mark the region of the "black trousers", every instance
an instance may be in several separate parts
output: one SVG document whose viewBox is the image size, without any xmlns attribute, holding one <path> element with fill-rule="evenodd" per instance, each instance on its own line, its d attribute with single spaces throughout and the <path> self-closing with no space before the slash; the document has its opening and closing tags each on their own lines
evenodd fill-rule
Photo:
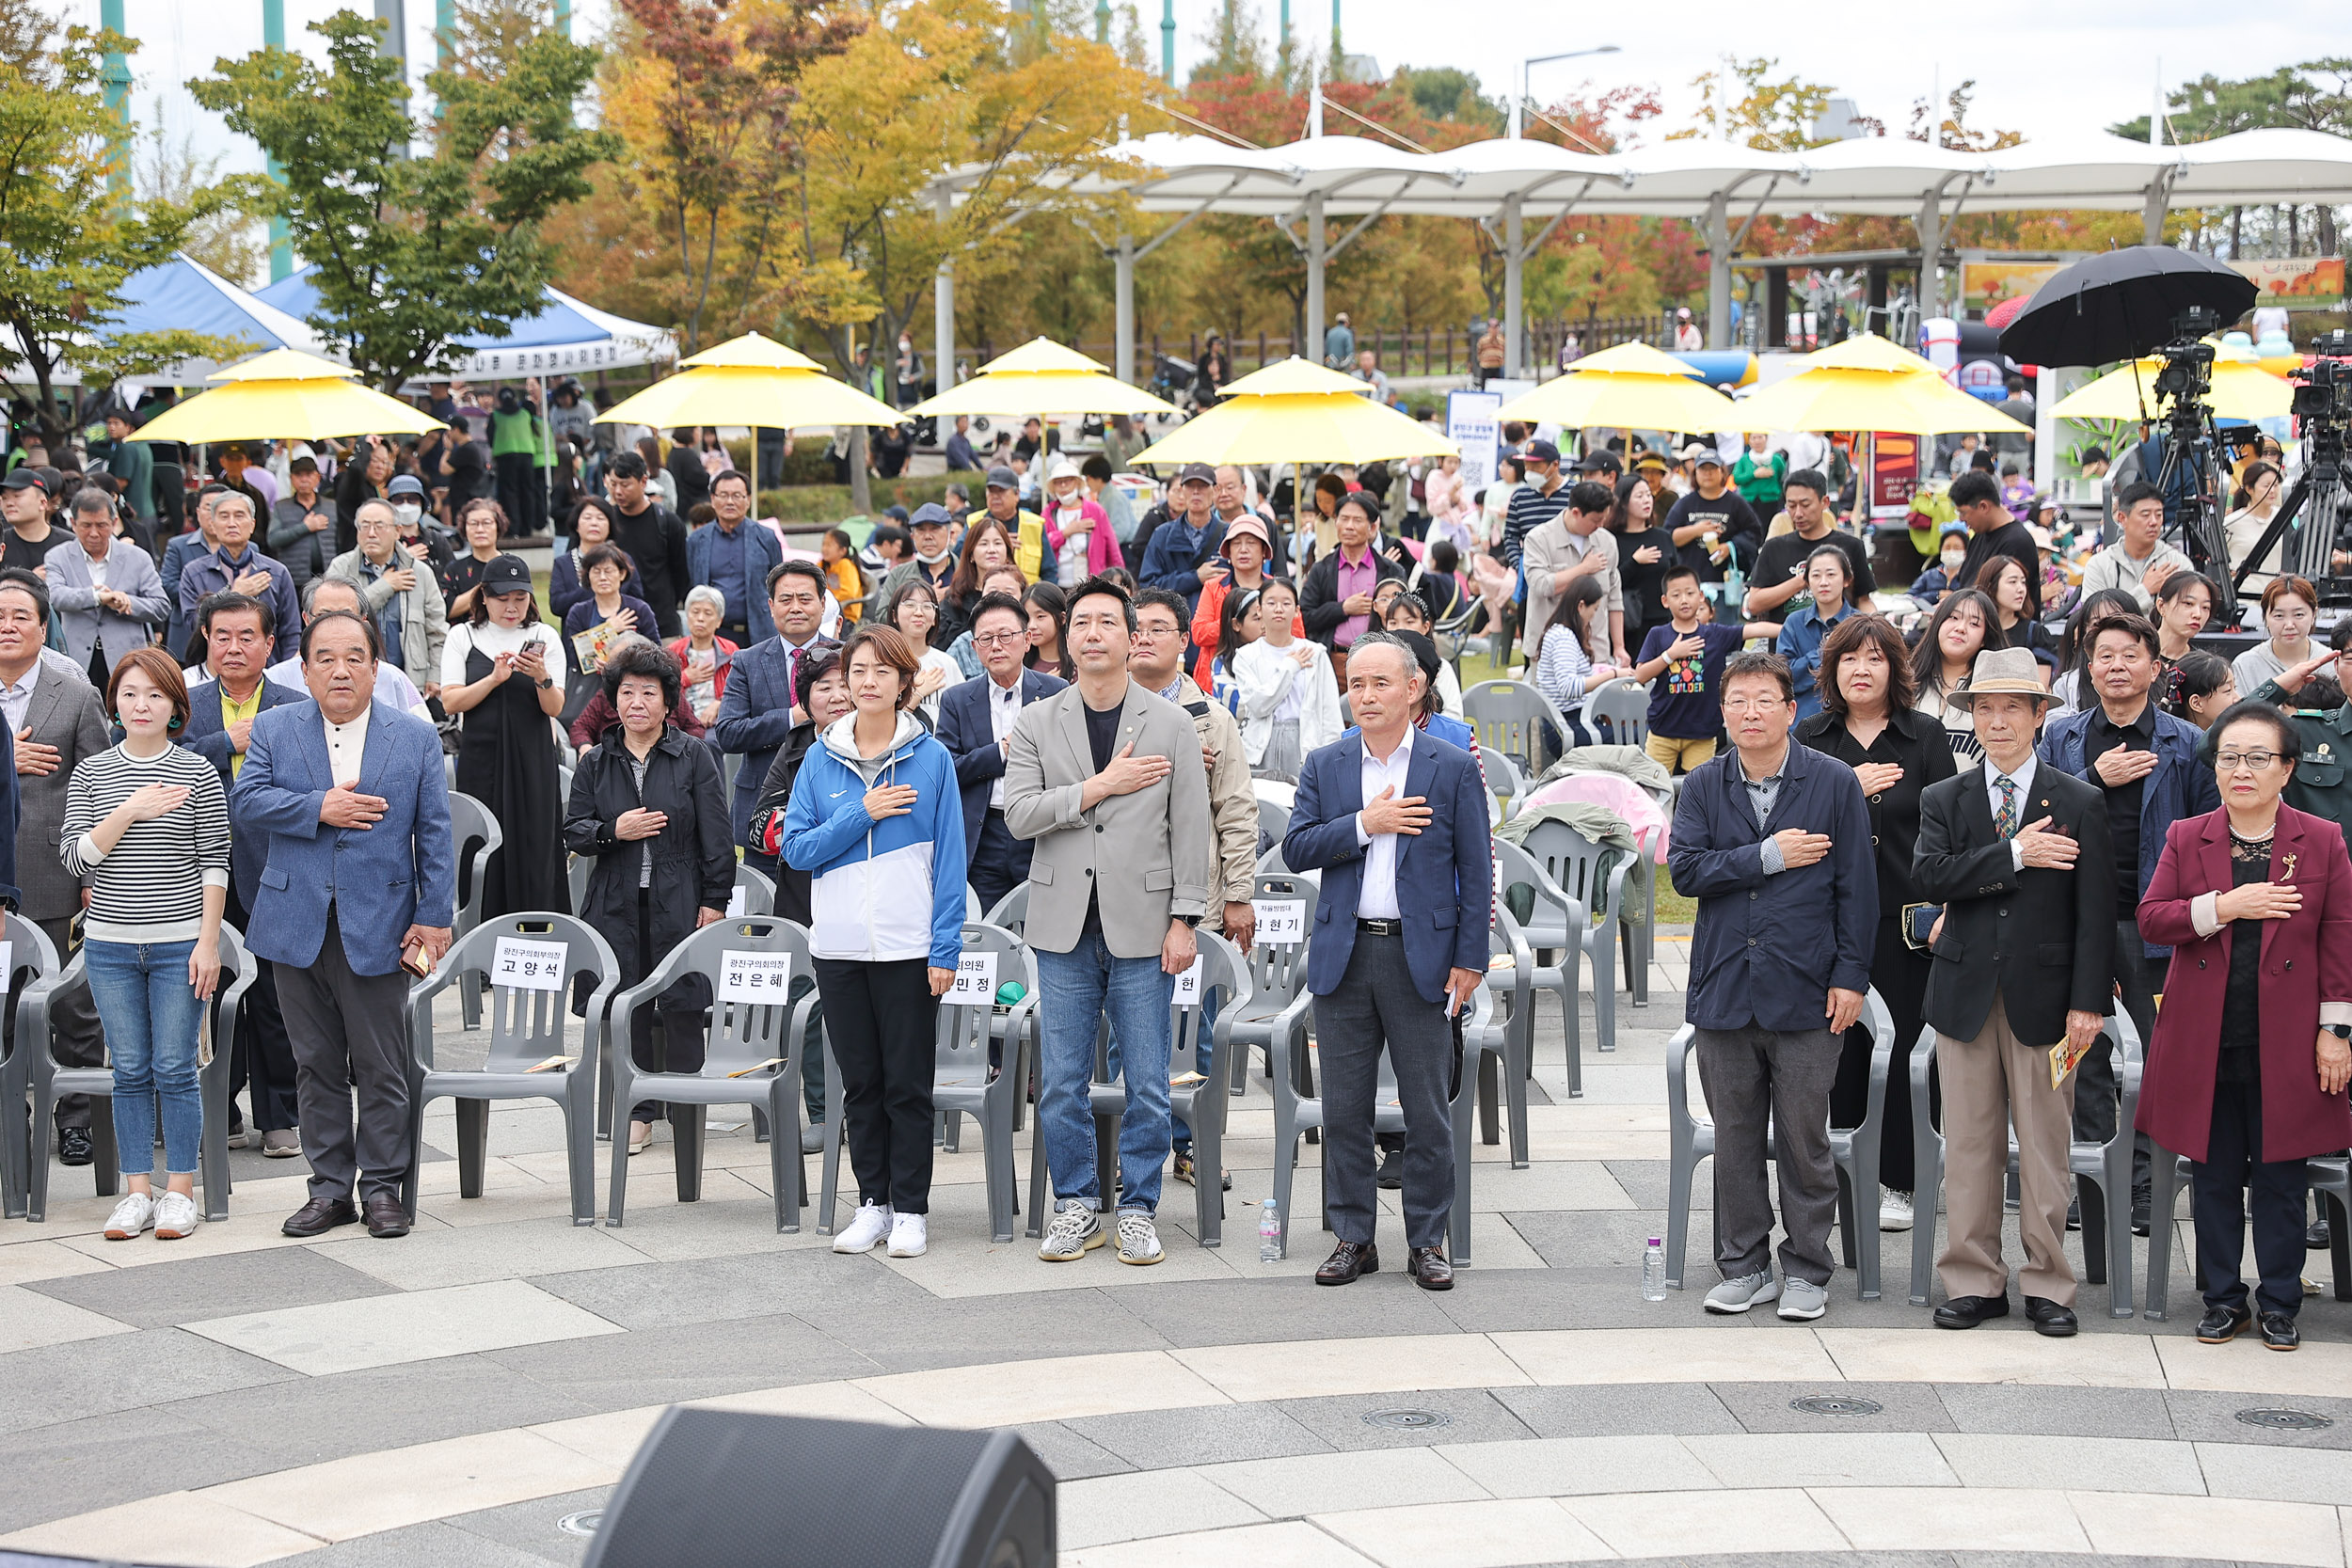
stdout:
<svg viewBox="0 0 2352 1568">
<path fill-rule="evenodd" d="M 1460 1065 L 1459 1046 L 1442 1005 L 1426 1002 L 1413 986 L 1402 936 L 1379 936 L 1359 929 L 1343 977 L 1331 993 L 1314 998 L 1315 1033 L 1324 1079 L 1326 1181 L 1324 1202 L 1331 1230 L 1343 1241 L 1372 1243 L 1378 1212 L 1374 1157 L 1378 1065 L 1384 1045 L 1392 1066 L 1404 1121 L 1403 1208 L 1407 1246 L 1443 1246 L 1454 1195 L 1454 1152 L 1450 1103 Z"/>
<path fill-rule="evenodd" d="M 249 1086 L 251 1125 L 260 1132 L 289 1130 L 298 1127 L 298 1071 L 284 1019 L 273 965 L 263 963 L 254 986 L 246 992 L 240 1027 L 232 1048 L 230 1088 L 230 1099 Z M 250 915 L 231 883 L 224 918 L 241 931 L 250 930 Z"/>
<path fill-rule="evenodd" d="M 675 989 L 656 999 L 653 1008 L 640 1007 L 631 1018 L 631 1056 L 640 1071 L 697 1072 L 704 1063 L 707 1048 L 707 1008 L 671 1005 Z M 651 931 L 650 890 L 638 890 L 637 950 L 639 977 L 647 976 L 668 953 L 654 951 Z M 663 1115 L 663 1102 L 648 1100 L 636 1102 L 629 1112 L 630 1120 L 650 1123 Z M 662 1034 L 658 1044 L 653 1034 L 658 1022 Z"/>
<path fill-rule="evenodd" d="M 1895 1050 L 1890 1061 L 1882 1120 L 1880 1182 L 1884 1188 L 1908 1194 L 1915 1190 L 1915 1161 L 1909 1060 L 1921 1034 L 1924 994 L 1932 960 L 1928 953 L 1913 950 L 1902 939 L 1899 914 L 1880 919 L 1869 979 L 1889 1011 L 1895 1034 Z M 1843 1037 L 1837 1073 L 1830 1096 L 1830 1126 L 1841 1129 L 1860 1127 L 1867 1113 L 1869 1068 L 1874 1042 L 1867 1026 L 1859 1024 Z"/>
<path fill-rule="evenodd" d="M 889 1205 L 896 1212 L 927 1214 L 933 1169 L 933 1085 L 938 999 L 930 994 L 927 958 L 875 962 L 817 958 L 813 964 L 841 1082 L 845 1134 L 862 1204 Z"/>
<path fill-rule="evenodd" d="M 2167 962 L 2149 958 L 2135 918 L 2128 914 L 2118 920 L 2114 961 L 2115 977 L 2121 991 L 2121 1003 L 2139 1037 L 2144 1052 L 2153 1036 L 2156 995 L 2165 983 Z M 2078 1064 L 2073 1129 L 2075 1141 L 2104 1143 L 2115 1134 L 2120 1115 L 2121 1083 L 2111 1046 L 2104 1037 Z M 2151 1180 L 2151 1147 L 2145 1133 L 2135 1133 L 2132 1181 L 2135 1191 L 2149 1187 Z"/>
<path fill-rule="evenodd" d="M 299 1120 L 312 1198 L 350 1200 L 354 1196 L 396 1197 L 410 1154 L 410 1046 L 406 1022 L 407 975 L 397 968 L 386 975 L 359 976 L 350 967 L 331 905 L 319 956 L 310 967 L 272 963 L 298 1069 Z"/>
<path fill-rule="evenodd" d="M 2261 1283 L 2255 1299 L 2260 1311 L 2295 1317 L 2302 1303 L 2301 1271 L 2305 1257 L 2306 1160 L 2263 1162 L 2260 1084 L 2217 1084 L 2207 1160 L 2191 1167 L 2191 1207 L 2201 1291 L 2207 1307 L 2246 1307 L 2249 1291 L 2241 1276 L 2245 1239 L 2249 1214 Z"/>
<path fill-rule="evenodd" d="M 548 519 L 546 488 L 530 452 L 497 453 L 494 460 L 499 502 L 507 515 L 510 536 L 533 536 L 545 531 Z"/>
<path fill-rule="evenodd" d="M 50 1015 L 54 1027 L 54 1059 L 68 1067 L 95 1069 L 106 1065 L 103 1033 L 88 986 L 82 985 L 54 996 Z M 91 1099 L 84 1095 L 61 1096 L 55 1107 L 56 1129 L 87 1131 L 91 1125 Z M 70 958 L 72 948 L 70 917 L 35 922 L 53 943 L 61 962 Z M 13 1050 L 16 1022 L 14 1006 L 0 1006 L 0 1037 Z"/>
<path fill-rule="evenodd" d="M 1032 844 L 1011 836 L 1000 809 L 986 809 L 976 843 L 971 847 L 969 879 L 984 918 L 1006 895 L 1027 879 L 1032 861 Z"/>
</svg>

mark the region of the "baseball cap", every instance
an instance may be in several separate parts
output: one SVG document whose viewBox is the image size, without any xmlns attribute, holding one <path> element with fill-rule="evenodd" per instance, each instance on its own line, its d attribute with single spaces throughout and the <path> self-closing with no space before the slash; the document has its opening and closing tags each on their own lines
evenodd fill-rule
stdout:
<svg viewBox="0 0 2352 1568">
<path fill-rule="evenodd" d="M 1529 460 L 1555 464 L 1560 461 L 1560 454 L 1556 446 L 1549 441 L 1536 439 L 1527 442 L 1522 451 L 1523 457 Z"/>
<path fill-rule="evenodd" d="M 1271 552 L 1273 548 L 1269 531 L 1263 520 L 1254 513 L 1246 512 L 1227 524 L 1222 537 L 1228 543 L 1237 536 L 1250 536 L 1256 538 Z"/>
<path fill-rule="evenodd" d="M 911 530 L 917 530 L 929 526 L 954 528 L 956 521 L 945 507 L 936 503 L 925 503 L 915 509 L 908 520 L 907 527 Z"/>
<path fill-rule="evenodd" d="M 1216 483 L 1215 470 L 1210 465 L 1196 462 L 1184 465 L 1175 477 L 1174 483 L 1181 484 L 1197 482 L 1212 485 Z"/>
<path fill-rule="evenodd" d="M 1692 318 L 1692 310 L 1687 307 L 1677 308 L 1677 319 L 1688 320 Z"/>
<path fill-rule="evenodd" d="M 1684 461 L 1722 466 L 1720 455 L 1714 448 L 1702 442 L 1693 441 L 1681 450 L 1680 458 Z"/>
<path fill-rule="evenodd" d="M 318 469 L 315 458 L 310 454 L 306 453 L 292 459 L 289 465 L 289 474 L 316 473 Z"/>
<path fill-rule="evenodd" d="M 1578 464 L 1578 471 L 1590 474 L 1618 471 L 1619 464 L 1614 454 L 1605 450 L 1596 450 L 1585 454 Z"/>
<path fill-rule="evenodd" d="M 412 496 L 422 497 L 425 493 L 422 483 L 417 476 L 409 474 L 400 474 L 390 479 L 387 485 L 387 497 Z"/>
<path fill-rule="evenodd" d="M 515 592 L 531 592 L 532 585 L 529 569 L 519 557 L 510 554 L 502 554 L 493 559 L 485 567 L 481 581 L 483 594 L 493 596 Z"/>
<path fill-rule="evenodd" d="M 47 494 L 50 487 L 38 470 L 27 466 L 21 466 L 7 475 L 6 480 L 0 480 L 0 489 L 16 490 L 38 487 Z"/>
<path fill-rule="evenodd" d="M 1017 490 L 1020 486 L 1019 477 L 1009 466 L 1001 465 L 992 467 L 986 472 L 985 488 L 994 489 L 999 488 Z"/>
</svg>

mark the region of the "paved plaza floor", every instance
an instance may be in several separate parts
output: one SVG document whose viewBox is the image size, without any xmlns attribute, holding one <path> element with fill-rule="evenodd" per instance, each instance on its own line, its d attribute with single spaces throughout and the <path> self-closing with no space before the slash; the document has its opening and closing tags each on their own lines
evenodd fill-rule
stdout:
<svg viewBox="0 0 2352 1568">
<path fill-rule="evenodd" d="M 712 1134 L 702 1202 L 676 1203 L 667 1132 L 634 1164 L 626 1227 L 570 1225 L 559 1114 L 545 1105 L 493 1110 L 486 1195 L 459 1198 L 449 1101 L 434 1106 L 421 1227 L 399 1242 L 347 1229 L 306 1245 L 277 1230 L 302 1199 L 302 1166 L 235 1154 L 232 1217 L 180 1243 L 106 1243 L 88 1171 L 57 1171 L 48 1223 L 0 1222 L 0 1547 L 199 1565 L 525 1568 L 577 1561 L 586 1544 L 562 1522 L 599 1506 L 653 1419 L 670 1403 L 1020 1431 L 1058 1474 L 1061 1560 L 1073 1568 L 1490 1568 L 1615 1559 L 1752 1564 L 2285 1563 L 2345 1568 L 2352 1550 L 2352 1304 L 2310 1300 L 2297 1354 L 2194 1342 L 2195 1291 L 2177 1260 L 2166 1322 L 2109 1318 L 2106 1287 L 2083 1287 L 2079 1338 L 2040 1339 L 2019 1316 L 1966 1333 L 1938 1332 L 1906 1296 L 1911 1238 L 1886 1235 L 1884 1298 L 1862 1303 L 1843 1270 L 1819 1323 L 1710 1317 L 1707 1173 L 1700 1176 L 1688 1289 L 1650 1303 L 1638 1291 L 1645 1239 L 1664 1232 L 1668 1150 L 1661 1061 L 1680 1014 L 1680 944 L 1668 938 L 1650 1006 L 1619 1009 L 1619 1050 L 1597 1055 L 1587 1000 L 1583 1098 L 1567 1098 L 1561 1020 L 1541 1001 L 1529 1167 L 1482 1145 L 1470 1191 L 1474 1258 L 1450 1294 L 1423 1293 L 1406 1277 L 1395 1194 L 1383 1194 L 1384 1272 L 1337 1291 L 1309 1279 L 1325 1252 L 1311 1148 L 1300 1173 L 1290 1259 L 1260 1263 L 1254 1220 L 1275 1160 L 1263 1080 L 1232 1106 L 1224 1247 L 1194 1244 L 1190 1188 L 1168 1183 L 1159 1267 L 1121 1267 L 1109 1248 L 1060 1266 L 988 1241 L 977 1135 L 939 1160 L 929 1257 L 835 1257 L 815 1227 L 774 1233 L 766 1151 L 745 1125 Z"/>
</svg>

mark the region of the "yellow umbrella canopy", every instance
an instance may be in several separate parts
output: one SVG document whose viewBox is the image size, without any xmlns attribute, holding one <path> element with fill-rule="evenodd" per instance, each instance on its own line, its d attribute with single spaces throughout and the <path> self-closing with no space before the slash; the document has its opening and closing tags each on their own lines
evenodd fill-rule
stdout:
<svg viewBox="0 0 2352 1568">
<path fill-rule="evenodd" d="M 1017 416 L 1034 414 L 1177 414 L 1176 407 L 1111 375 L 1106 368 L 1088 356 L 1041 337 L 987 364 L 976 376 L 916 405 L 910 411 L 914 416 L 949 418 L 961 415 Z"/>
<path fill-rule="evenodd" d="M 2164 361 L 2153 356 L 2123 366 L 2074 391 L 2053 407 L 2053 416 L 2063 419 L 2134 421 L 2157 418 L 2171 400 L 2157 393 L 2154 379 Z M 2253 360 L 2217 359 L 2214 366 L 2209 402 L 2214 413 L 2221 418 L 2257 420 L 2288 414 L 2293 391 L 2287 383 Z"/>
<path fill-rule="evenodd" d="M 1568 429 L 1609 427 L 1674 431 L 1727 429 L 1736 413 L 1734 402 L 1707 385 L 1685 374 L 1620 373 L 1580 366 L 1502 407 L 1499 418 L 1529 423 L 1554 423 Z"/>
<path fill-rule="evenodd" d="M 826 373 L 816 360 L 757 333 L 750 333 L 684 360 L 679 372 L 597 415 L 596 422 L 644 424 L 662 428 L 707 425 L 787 429 L 824 425 L 894 425 L 910 417 Z"/>
<path fill-rule="evenodd" d="M 1456 453 L 1459 448 L 1438 431 L 1363 395 L 1367 385 L 1294 357 L 1230 384 L 1226 398 L 1137 455 L 1136 461 L 1157 464 L 1321 462 L 1364 463 L 1377 460 Z"/>
<path fill-rule="evenodd" d="M 1881 430 L 1920 434 L 1999 431 L 2031 433 L 2028 427 L 1947 383 L 1929 361 L 1874 335 L 1862 335 L 1805 357 L 1802 371 L 1732 405 L 1732 417 L 1716 428 L 1753 431 Z"/>
<path fill-rule="evenodd" d="M 1630 341 L 1574 360 L 1563 373 L 1573 375 L 1594 372 L 1694 377 L 1700 372 L 1688 363 L 1639 341 Z"/>
<path fill-rule="evenodd" d="M 1348 394 L 1364 401 L 1372 389 L 1369 383 L 1329 369 L 1295 355 L 1227 384 L 1219 397 L 1247 397 L 1289 394 Z"/>
<path fill-rule="evenodd" d="M 278 349 L 217 372 L 208 379 L 220 385 L 158 416 L 142 427 L 139 439 L 200 444 L 243 439 L 289 440 L 376 434 L 421 434 L 441 428 L 440 422 L 405 403 L 357 384 L 352 369 L 294 350 Z"/>
</svg>

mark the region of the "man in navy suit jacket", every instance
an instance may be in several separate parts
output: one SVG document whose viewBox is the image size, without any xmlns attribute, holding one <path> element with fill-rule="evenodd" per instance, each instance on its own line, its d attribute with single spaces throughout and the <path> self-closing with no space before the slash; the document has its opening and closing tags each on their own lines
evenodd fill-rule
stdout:
<svg viewBox="0 0 2352 1568">
<path fill-rule="evenodd" d="M 1376 1269 L 1374 1117 L 1378 1061 L 1384 1043 L 1393 1066 L 1406 1126 L 1403 1195 L 1410 1273 L 1424 1290 L 1450 1290 L 1453 1271 L 1442 1243 L 1454 1194 L 1450 1103 L 1459 1063 L 1458 1038 L 1450 1017 L 1468 1006 L 1486 969 L 1493 876 L 1486 801 L 1479 768 L 1469 753 L 1413 727 L 1424 682 L 1411 649 L 1387 633 L 1366 633 L 1353 646 L 1348 672 L 1350 699 L 1361 733 L 1311 752 L 1302 768 L 1284 842 L 1285 864 L 1323 875 L 1307 965 L 1324 1079 L 1326 1161 L 1325 1212 L 1339 1243 L 1315 1275 L 1319 1284 L 1342 1285 Z"/>
<path fill-rule="evenodd" d="M 792 729 L 807 718 L 795 700 L 798 661 L 806 652 L 839 645 L 818 635 L 828 586 L 821 565 L 797 558 L 771 568 L 764 585 L 776 635 L 739 651 L 731 665 L 718 717 L 706 737 L 722 752 L 743 756 L 734 789 L 730 816 L 736 841 L 746 848 L 745 863 L 774 879 L 777 862 L 749 839 L 750 820 L 771 767 Z"/>
<path fill-rule="evenodd" d="M 997 593 L 980 599 L 971 623 L 974 644 L 984 669 L 980 676 L 948 689 L 941 697 L 936 736 L 954 758 L 963 811 L 969 883 L 984 914 L 1028 879 L 1033 845 L 1009 833 L 1003 817 L 1004 742 L 1024 707 L 1062 689 L 1067 683 L 1051 674 L 1024 668 L 1026 616 L 1018 598 Z"/>
<path fill-rule="evenodd" d="M 338 610 L 318 614 L 302 635 L 304 670 L 312 703 L 278 706 L 256 718 L 230 798 L 233 831 L 264 849 L 247 946 L 272 964 L 296 1060 L 302 1142 L 311 1168 L 310 1201 L 281 1227 L 290 1237 L 313 1237 L 358 1219 L 352 1196 L 360 1190 L 369 1231 L 379 1239 L 405 1235 L 410 1226 L 399 1192 L 410 1160 L 410 1066 L 404 952 L 420 946 L 437 962 L 450 946 L 456 888 L 448 791 L 438 735 L 427 721 L 372 701 L 380 649 L 373 621 Z"/>
</svg>

